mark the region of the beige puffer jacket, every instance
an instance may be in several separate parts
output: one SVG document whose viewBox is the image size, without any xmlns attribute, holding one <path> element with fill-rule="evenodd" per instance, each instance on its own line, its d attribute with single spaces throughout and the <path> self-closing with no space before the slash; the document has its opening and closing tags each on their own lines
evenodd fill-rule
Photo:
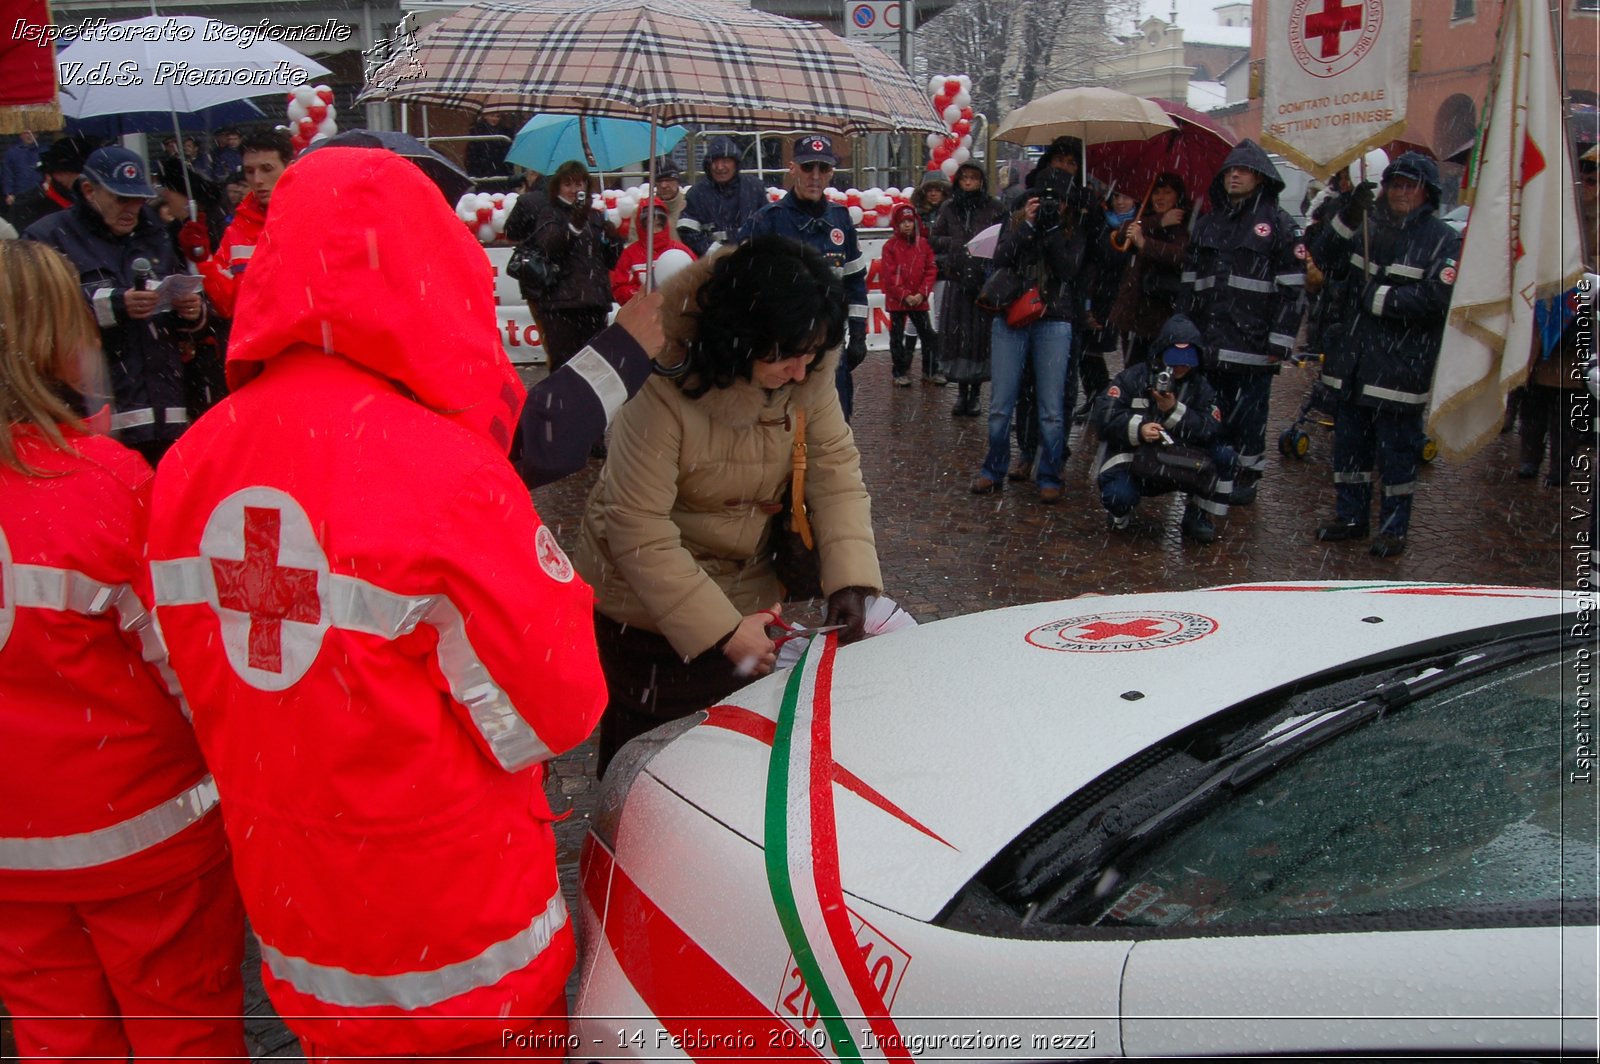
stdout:
<svg viewBox="0 0 1600 1064">
<path fill-rule="evenodd" d="M 880 590 L 882 583 L 871 522 L 870 499 L 862 482 L 859 454 L 838 402 L 833 375 L 840 351 L 829 352 L 802 382 L 768 392 L 749 380 L 690 399 L 671 381 L 655 376 L 618 412 L 606 463 L 590 496 L 574 562 L 595 591 L 597 610 L 615 621 L 662 634 L 685 659 L 701 654 L 735 629 L 742 617 L 773 605 L 781 593 L 766 553 L 772 505 L 780 501 L 790 476 L 795 407 L 806 410 L 808 459 L 806 490 L 825 594 L 850 585 Z M 693 331 L 689 293 L 708 277 L 715 255 L 681 271 L 663 290 L 669 344 L 681 345 Z"/>
</svg>

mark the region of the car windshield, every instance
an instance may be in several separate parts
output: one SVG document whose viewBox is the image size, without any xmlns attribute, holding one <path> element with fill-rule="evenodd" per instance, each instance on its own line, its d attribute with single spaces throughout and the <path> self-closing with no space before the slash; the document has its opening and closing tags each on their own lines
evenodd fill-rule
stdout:
<svg viewBox="0 0 1600 1064">
<path fill-rule="evenodd" d="M 1158 746 L 1068 801 L 993 861 L 948 916 L 960 925 L 981 909 L 980 931 L 997 932 L 996 913 L 1015 911 L 1036 935 L 1073 927 L 1204 929 L 1312 918 L 1512 906 L 1561 907 L 1562 899 L 1591 898 L 1596 869 L 1592 791 L 1572 786 L 1572 724 L 1587 713 L 1574 702 L 1572 663 L 1554 636 L 1509 640 L 1342 680 L 1254 707 Z"/>
</svg>

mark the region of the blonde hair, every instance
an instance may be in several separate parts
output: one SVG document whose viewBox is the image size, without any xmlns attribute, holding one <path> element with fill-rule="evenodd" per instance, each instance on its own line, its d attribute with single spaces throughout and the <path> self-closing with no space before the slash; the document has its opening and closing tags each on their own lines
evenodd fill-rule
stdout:
<svg viewBox="0 0 1600 1064">
<path fill-rule="evenodd" d="M 39 475 L 18 457 L 11 429 L 30 425 L 57 449 L 71 450 L 61 426 L 87 432 L 79 415 L 72 409 L 60 387 L 79 359 L 99 349 L 99 333 L 86 305 L 75 268 L 60 253 L 45 245 L 27 240 L 0 240 L 0 430 L 0 463 L 29 475 Z"/>
</svg>

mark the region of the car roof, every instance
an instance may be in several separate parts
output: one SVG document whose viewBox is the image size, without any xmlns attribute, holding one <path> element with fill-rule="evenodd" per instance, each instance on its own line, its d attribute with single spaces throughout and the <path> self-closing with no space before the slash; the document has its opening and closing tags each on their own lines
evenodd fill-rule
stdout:
<svg viewBox="0 0 1600 1064">
<path fill-rule="evenodd" d="M 838 650 L 831 686 L 834 799 L 841 881 L 846 891 L 918 919 L 932 919 L 999 850 L 1066 797 L 1152 744 L 1239 703 L 1314 676 L 1478 633 L 1491 635 L 1508 626 L 1561 613 L 1563 594 L 1549 589 L 1397 583 L 1299 582 L 1227 586 L 1190 592 L 1088 597 L 988 611 L 894 632 Z M 788 675 L 786 670 L 743 689 L 647 763 L 646 771 L 711 817 L 759 845 L 769 816 L 789 813 L 768 807 L 767 776 L 773 732 Z"/>
</svg>

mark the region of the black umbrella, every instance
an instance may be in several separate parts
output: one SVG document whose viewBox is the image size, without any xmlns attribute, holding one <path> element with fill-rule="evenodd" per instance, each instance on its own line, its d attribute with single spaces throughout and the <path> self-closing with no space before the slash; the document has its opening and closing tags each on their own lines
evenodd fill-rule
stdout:
<svg viewBox="0 0 1600 1064">
<path fill-rule="evenodd" d="M 448 159 L 407 133 L 392 131 L 375 131 L 364 129 L 351 129 L 313 143 L 306 151 L 310 152 L 323 147 L 383 148 L 401 156 L 420 168 L 442 193 L 447 203 L 453 208 L 461 196 L 474 189 L 472 179 Z"/>
</svg>

